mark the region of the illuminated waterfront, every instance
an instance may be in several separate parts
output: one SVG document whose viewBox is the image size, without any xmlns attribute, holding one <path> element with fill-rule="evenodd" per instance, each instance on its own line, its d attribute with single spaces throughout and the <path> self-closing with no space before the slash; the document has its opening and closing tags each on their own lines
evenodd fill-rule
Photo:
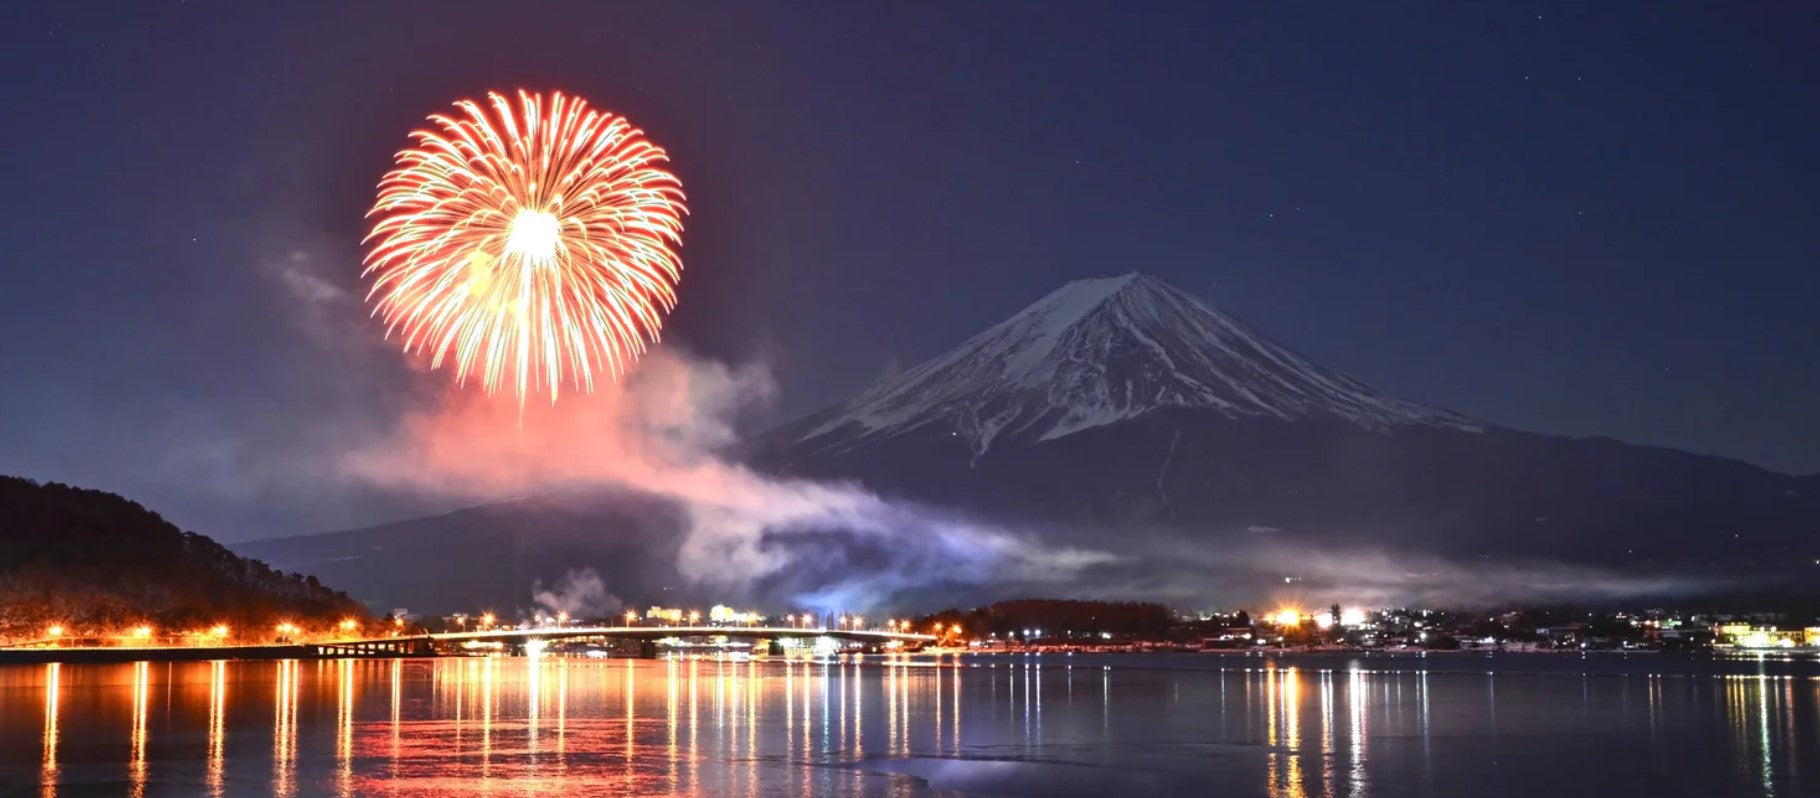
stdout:
<svg viewBox="0 0 1820 798">
<path fill-rule="evenodd" d="M 587 794 L 905 795 L 934 790 L 1004 794 L 1209 794 L 1288 796 L 1507 794 L 1803 795 L 1820 791 L 1820 668 L 1812 661 L 1461 655 L 1419 657 L 1185 655 L 1070 657 L 867 658 L 829 663 L 533 659 L 364 660 L 11 666 L 0 669 L 0 786 L 38 785 L 37 794 L 367 795 L 524 793 L 536 789 Z"/>
</svg>

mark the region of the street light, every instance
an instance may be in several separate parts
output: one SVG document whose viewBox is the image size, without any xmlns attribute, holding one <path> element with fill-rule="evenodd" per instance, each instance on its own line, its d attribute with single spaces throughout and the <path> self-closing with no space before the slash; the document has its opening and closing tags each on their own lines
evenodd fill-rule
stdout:
<svg viewBox="0 0 1820 798">
<path fill-rule="evenodd" d="M 625 615 L 627 625 L 630 626 L 635 625 L 637 620 L 637 613 L 633 610 L 628 610 Z"/>
<path fill-rule="evenodd" d="M 495 622 L 495 615 L 490 612 L 483 614 L 481 621 L 481 625 L 486 628 L 491 628 Z"/>
<path fill-rule="evenodd" d="M 46 631 L 47 637 L 54 638 L 61 637 L 64 633 L 64 626 L 57 624 L 53 624 L 48 627 Z"/>
<path fill-rule="evenodd" d="M 699 611 L 692 610 L 689 614 L 688 618 L 691 626 L 698 625 L 701 615 Z"/>
</svg>

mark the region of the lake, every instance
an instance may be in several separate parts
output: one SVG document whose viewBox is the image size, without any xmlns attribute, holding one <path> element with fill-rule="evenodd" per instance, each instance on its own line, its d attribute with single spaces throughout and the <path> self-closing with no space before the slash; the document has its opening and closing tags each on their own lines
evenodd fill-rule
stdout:
<svg viewBox="0 0 1820 798">
<path fill-rule="evenodd" d="M 1671 656 L 1449 653 L 1424 655 L 986 655 L 852 659 L 828 662 L 515 658 L 0 666 L 0 795 L 656 795 L 1273 796 L 1820 796 L 1820 665 L 1811 660 Z"/>
</svg>

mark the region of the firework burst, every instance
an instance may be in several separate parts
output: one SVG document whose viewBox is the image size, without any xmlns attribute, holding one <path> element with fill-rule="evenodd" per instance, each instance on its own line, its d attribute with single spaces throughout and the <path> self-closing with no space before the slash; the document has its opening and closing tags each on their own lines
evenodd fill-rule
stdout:
<svg viewBox="0 0 1820 798">
<path fill-rule="evenodd" d="M 429 116 L 430 128 L 413 132 L 414 145 L 397 154 L 394 168 L 379 182 L 364 268 L 374 315 L 384 318 L 388 338 L 398 334 L 407 353 L 429 353 L 433 369 L 451 360 L 459 383 L 478 376 L 489 394 L 508 384 L 522 401 L 532 393 L 547 391 L 553 403 L 563 382 L 591 391 L 597 374 L 615 378 L 659 336 L 662 318 L 675 306 L 684 197 L 679 180 L 665 168 L 668 156 L 622 117 L 590 108 L 585 101 L 558 93 L 539 95 L 520 91 L 516 100 L 491 92 L 486 104 L 463 100 L 452 114 Z"/>
</svg>

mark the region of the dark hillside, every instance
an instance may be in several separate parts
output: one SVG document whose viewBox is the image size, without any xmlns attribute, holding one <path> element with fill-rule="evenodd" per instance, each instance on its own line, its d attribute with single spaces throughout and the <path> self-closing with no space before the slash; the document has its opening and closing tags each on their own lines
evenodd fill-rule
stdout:
<svg viewBox="0 0 1820 798">
<path fill-rule="evenodd" d="M 136 502 L 105 492 L 0 475 L 0 639 L 40 638 L 51 623 L 64 626 L 70 635 L 108 634 L 145 623 L 165 635 L 226 624 L 243 637 L 258 637 L 280 620 L 327 625 L 348 616 L 363 617 L 367 612 L 346 595 L 322 586 L 315 577 L 277 571 L 257 560 L 241 558 L 208 537 L 181 530 Z"/>
</svg>

